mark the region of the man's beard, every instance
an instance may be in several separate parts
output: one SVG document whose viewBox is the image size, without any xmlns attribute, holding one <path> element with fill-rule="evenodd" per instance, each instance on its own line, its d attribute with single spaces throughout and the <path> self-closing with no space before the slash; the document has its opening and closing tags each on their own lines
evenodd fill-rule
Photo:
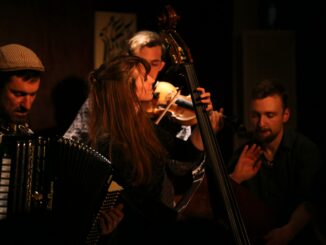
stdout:
<svg viewBox="0 0 326 245">
<path fill-rule="evenodd" d="M 28 120 L 28 113 L 23 114 L 21 115 L 22 114 L 13 113 L 12 115 L 11 113 L 10 120 L 13 122 L 11 123 L 21 124 L 25 124 Z M 27 112 L 25 111 L 18 111 L 21 112 Z"/>
<path fill-rule="evenodd" d="M 10 118 L 13 123 L 20 124 L 24 124 L 26 123 L 28 119 L 28 114 L 29 116 L 28 112 L 30 112 L 25 108 L 21 106 L 22 107 L 17 108 L 10 116 Z"/>
<path fill-rule="evenodd" d="M 270 129 L 261 129 L 259 128 L 255 130 L 254 135 L 255 140 L 262 144 L 270 143 L 274 140 L 276 139 L 277 135 L 273 133 Z M 266 136 L 261 134 L 265 132 L 269 132 L 270 133 Z"/>
<path fill-rule="evenodd" d="M 27 122 L 28 118 L 27 116 L 15 116 L 12 118 L 12 122 L 18 124 L 25 124 Z"/>
</svg>

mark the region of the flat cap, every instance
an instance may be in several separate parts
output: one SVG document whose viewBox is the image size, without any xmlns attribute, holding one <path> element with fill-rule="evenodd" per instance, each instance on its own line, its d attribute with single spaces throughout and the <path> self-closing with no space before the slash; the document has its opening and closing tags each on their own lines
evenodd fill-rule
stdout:
<svg viewBox="0 0 326 245">
<path fill-rule="evenodd" d="M 0 47 L 0 71 L 6 71 L 29 70 L 34 70 L 43 72 L 45 69 L 41 61 L 35 53 L 30 49 L 24 46 L 17 44 L 9 44 Z"/>
</svg>

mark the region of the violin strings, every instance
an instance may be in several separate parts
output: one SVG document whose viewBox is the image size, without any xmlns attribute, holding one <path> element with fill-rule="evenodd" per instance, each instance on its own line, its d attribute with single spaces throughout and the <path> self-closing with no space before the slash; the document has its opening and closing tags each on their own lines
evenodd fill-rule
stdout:
<svg viewBox="0 0 326 245">
<path fill-rule="evenodd" d="M 156 125 L 158 125 L 161 120 L 166 113 L 172 105 L 174 103 L 175 103 L 176 100 L 179 95 L 180 95 L 181 91 L 182 90 L 178 90 L 174 97 L 171 100 L 167 106 L 161 114 L 157 119 L 155 122 Z"/>
</svg>

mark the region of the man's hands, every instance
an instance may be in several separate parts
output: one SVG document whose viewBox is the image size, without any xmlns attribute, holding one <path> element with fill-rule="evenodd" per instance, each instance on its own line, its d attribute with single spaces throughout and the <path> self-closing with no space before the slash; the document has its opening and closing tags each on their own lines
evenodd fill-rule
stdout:
<svg viewBox="0 0 326 245">
<path fill-rule="evenodd" d="M 251 178 L 256 175 L 259 170 L 261 167 L 262 162 L 260 159 L 260 155 L 262 154 L 261 147 L 256 145 L 257 144 L 253 144 L 250 148 L 247 144 L 244 148 L 240 156 L 233 172 L 230 176 L 233 180 L 240 184 L 242 182 Z"/>
</svg>

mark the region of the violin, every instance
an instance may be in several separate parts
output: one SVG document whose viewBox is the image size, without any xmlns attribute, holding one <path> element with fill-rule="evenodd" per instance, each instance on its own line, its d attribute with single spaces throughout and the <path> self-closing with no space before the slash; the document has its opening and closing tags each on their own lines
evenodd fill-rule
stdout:
<svg viewBox="0 0 326 245">
<path fill-rule="evenodd" d="M 155 124 L 159 124 L 160 120 L 166 115 L 168 115 L 174 121 L 179 124 L 189 126 L 195 125 L 197 123 L 196 114 L 194 110 L 192 100 L 190 95 L 186 96 L 181 94 L 181 90 L 170 83 L 165 81 L 160 81 L 156 83 L 154 93 L 154 97 L 152 101 L 146 105 L 146 112 L 153 117 L 156 117 Z"/>
<path fill-rule="evenodd" d="M 181 95 L 179 88 L 168 82 L 164 81 L 160 81 L 156 83 L 154 93 L 154 99 L 146 104 L 145 110 L 152 118 L 156 118 L 155 122 L 156 126 L 165 115 L 169 115 L 172 120 L 177 123 L 181 125 L 190 126 L 197 124 L 197 119 L 191 96 L 189 95 Z M 245 127 L 241 121 L 237 117 L 233 116 L 228 116 L 221 113 L 220 124 L 221 129 L 225 124 L 229 124 L 238 135 L 246 135 L 247 131 Z"/>
</svg>

